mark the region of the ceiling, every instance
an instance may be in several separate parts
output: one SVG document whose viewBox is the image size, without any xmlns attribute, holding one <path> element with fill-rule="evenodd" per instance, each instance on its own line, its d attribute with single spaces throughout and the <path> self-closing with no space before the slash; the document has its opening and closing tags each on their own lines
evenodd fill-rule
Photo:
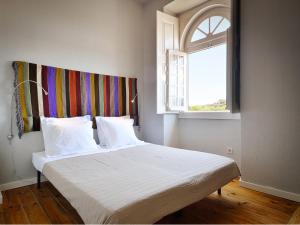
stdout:
<svg viewBox="0 0 300 225">
<path fill-rule="evenodd" d="M 203 3 L 209 0 L 170 0 L 170 3 L 165 6 L 164 9 L 165 10 L 174 14 L 179 14 Z M 144 5 L 148 3 L 153 0 L 135 0 L 140 3 Z"/>
<path fill-rule="evenodd" d="M 164 11 L 169 12 L 173 14 L 179 14 L 195 7 L 209 0 L 174 0 L 164 7 Z"/>
</svg>

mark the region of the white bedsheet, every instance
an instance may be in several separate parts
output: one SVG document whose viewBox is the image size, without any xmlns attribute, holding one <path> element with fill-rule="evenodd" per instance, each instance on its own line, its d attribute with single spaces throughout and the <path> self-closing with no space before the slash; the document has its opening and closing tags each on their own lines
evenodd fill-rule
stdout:
<svg viewBox="0 0 300 225">
<path fill-rule="evenodd" d="M 37 152 L 32 153 L 32 162 L 36 170 L 42 172 L 43 168 L 46 163 L 59 160 L 69 158 L 80 156 L 89 155 L 99 153 L 105 153 L 131 147 L 149 144 L 140 140 L 140 143 L 136 145 L 130 145 L 122 147 L 114 148 L 109 148 L 111 149 L 105 148 L 101 148 L 98 144 L 98 149 L 95 151 L 83 152 L 74 154 L 66 155 L 51 157 L 46 156 L 45 151 Z"/>
<path fill-rule="evenodd" d="M 231 159 L 217 155 L 200 152 L 177 149 L 159 145 L 147 144 L 147 145 L 131 147 L 118 151 L 111 151 L 107 153 L 93 154 L 77 157 L 71 157 L 46 163 L 42 171 L 47 178 L 71 204 L 77 211 L 85 223 L 92 224 L 108 223 L 112 224 L 123 223 L 133 223 L 152 224 L 167 215 L 200 200 L 240 175 L 236 163 Z"/>
</svg>

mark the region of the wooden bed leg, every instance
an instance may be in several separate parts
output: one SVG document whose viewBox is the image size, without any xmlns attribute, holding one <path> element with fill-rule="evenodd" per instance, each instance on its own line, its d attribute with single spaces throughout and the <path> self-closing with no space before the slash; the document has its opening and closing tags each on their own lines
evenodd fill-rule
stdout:
<svg viewBox="0 0 300 225">
<path fill-rule="evenodd" d="M 37 171 L 37 188 L 40 189 L 41 177 L 41 172 L 39 171 Z"/>
<path fill-rule="evenodd" d="M 221 195 L 221 188 L 219 188 L 218 191 L 218 195 Z"/>
</svg>

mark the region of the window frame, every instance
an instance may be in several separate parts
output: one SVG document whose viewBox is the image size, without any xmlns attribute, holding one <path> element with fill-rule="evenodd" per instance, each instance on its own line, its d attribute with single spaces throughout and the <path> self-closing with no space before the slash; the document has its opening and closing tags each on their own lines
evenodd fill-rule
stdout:
<svg viewBox="0 0 300 225">
<path fill-rule="evenodd" d="M 193 23 L 190 29 L 187 34 L 184 44 L 184 51 L 188 54 L 200 51 L 209 48 L 213 46 L 216 46 L 226 42 L 226 31 L 219 33 L 209 37 L 192 42 L 191 41 L 192 38 L 195 32 L 199 25 L 207 19 L 214 16 L 220 16 L 228 20 L 229 21 L 231 21 L 230 16 L 230 9 L 226 7 L 218 7 L 209 10 L 199 16 Z"/>
<path fill-rule="evenodd" d="M 239 116 L 233 115 L 235 116 L 230 116 L 231 112 L 229 111 L 188 111 L 190 95 L 189 94 L 189 83 L 190 79 L 189 72 L 189 57 L 188 55 L 197 52 L 207 49 L 213 46 L 217 46 L 223 44 L 227 44 L 227 30 L 222 32 L 193 42 L 191 41 L 194 34 L 199 25 L 207 19 L 214 16 L 220 16 L 228 20 L 232 26 L 230 8 L 223 6 L 219 6 L 206 11 L 197 18 L 192 24 L 185 38 L 183 51 L 187 53 L 187 65 L 186 86 L 187 93 L 186 100 L 186 109 L 183 113 L 181 110 L 179 118 L 189 118 L 212 119 L 214 118 L 219 119 L 239 119 Z M 228 93 L 228 83 L 227 85 L 229 75 L 227 70 L 226 73 L 226 96 Z M 226 100 L 227 107 L 228 109 L 228 103 Z"/>
<path fill-rule="evenodd" d="M 187 53 L 179 51 L 180 50 L 167 50 L 167 59 L 166 86 L 166 112 L 175 112 L 186 111 L 187 103 L 187 77 Z M 174 56 L 181 57 L 183 61 L 183 67 L 184 71 L 182 71 L 183 73 L 183 83 L 184 81 L 183 88 L 183 92 L 184 94 L 183 99 L 183 103 L 185 103 L 181 106 L 173 106 L 170 102 L 170 75 L 171 77 L 170 70 L 170 64 L 171 62 L 170 57 Z M 179 88 L 177 85 L 177 92 Z"/>
</svg>

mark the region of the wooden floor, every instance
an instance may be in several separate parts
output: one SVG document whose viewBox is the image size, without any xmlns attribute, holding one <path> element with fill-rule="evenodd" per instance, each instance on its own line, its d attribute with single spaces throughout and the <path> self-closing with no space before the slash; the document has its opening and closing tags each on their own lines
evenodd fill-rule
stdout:
<svg viewBox="0 0 300 225">
<path fill-rule="evenodd" d="M 221 197 L 214 193 L 208 197 L 176 213 L 169 215 L 157 223 L 174 224 L 174 223 L 189 224 L 202 223 L 209 224 L 227 223 L 236 224 L 257 224 L 261 223 L 268 224 L 273 224 L 300 223 L 300 205 L 294 202 L 239 187 L 239 182 L 235 180 L 223 188 Z M 9 224 L 14 223 L 24 224 L 28 223 L 45 224 L 79 224 L 84 222 L 64 197 L 48 182 L 43 182 L 41 189 L 37 189 L 35 185 L 28 186 L 3 192 L 3 205 L 0 205 L 0 223 L 5 223 Z"/>
</svg>

